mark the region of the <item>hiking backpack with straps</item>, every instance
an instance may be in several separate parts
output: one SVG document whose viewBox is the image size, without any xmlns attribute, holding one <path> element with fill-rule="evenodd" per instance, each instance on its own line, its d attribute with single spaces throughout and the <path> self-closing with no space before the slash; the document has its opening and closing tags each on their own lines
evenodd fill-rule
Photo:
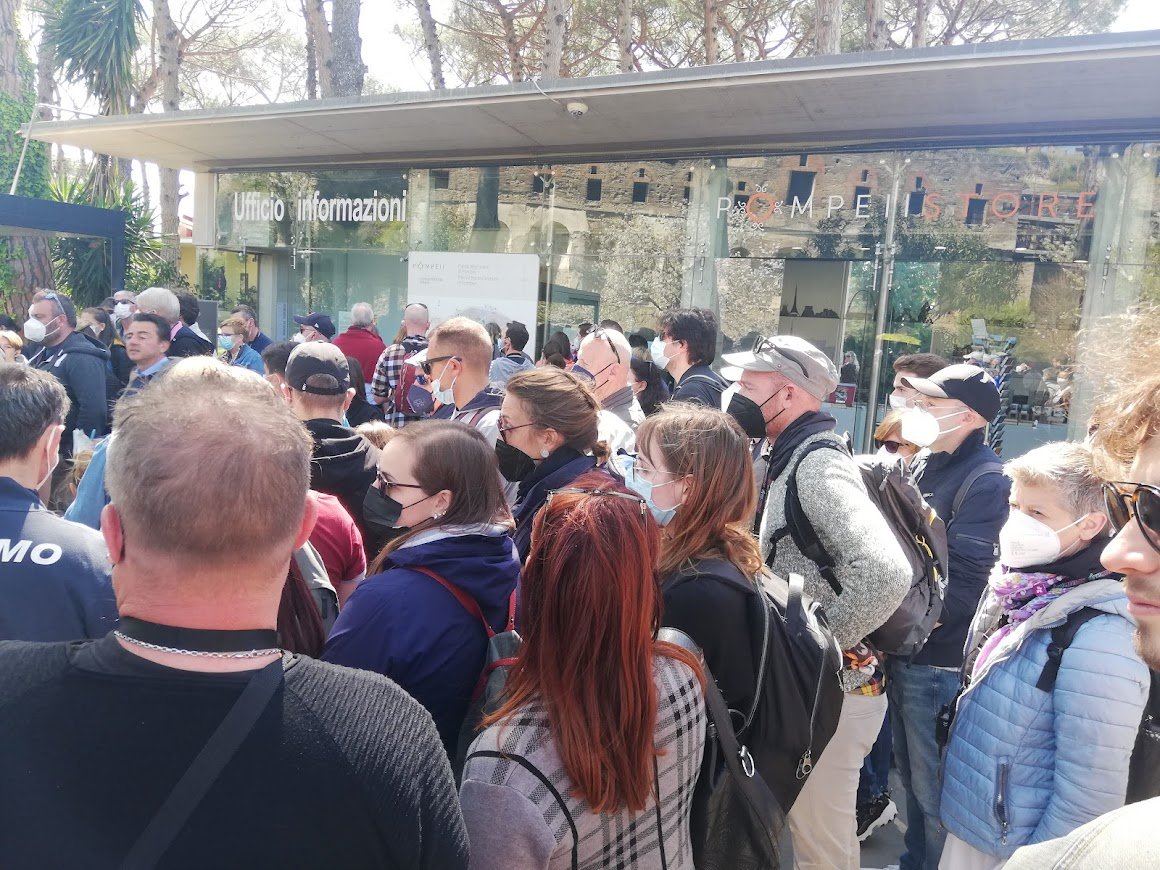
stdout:
<svg viewBox="0 0 1160 870">
<path fill-rule="evenodd" d="M 746 578 L 730 561 L 709 558 L 682 569 L 668 589 L 698 577 L 733 585 L 750 594 L 748 599 L 757 609 L 757 619 L 749 622 L 761 626 L 761 636 L 751 639 L 750 647 L 758 655 L 756 691 L 749 711 L 732 711 L 739 726 L 735 731 L 737 741 L 749 747 L 757 768 L 787 814 L 820 756 L 836 730 L 843 700 L 837 676 L 842 667 L 842 655 L 819 604 L 804 594 L 802 577 L 790 575 L 785 602 L 771 594 L 760 579 Z M 775 583 L 785 582 L 769 577 Z"/>
<path fill-rule="evenodd" d="M 412 406 L 409 396 L 410 389 L 415 385 L 420 373 L 420 367 L 407 364 L 408 360 L 427 347 L 426 339 L 406 338 L 402 344 L 405 352 L 393 393 L 393 405 L 396 412 L 407 416 L 416 417 L 422 415 Z"/>
<path fill-rule="evenodd" d="M 450 581 L 427 568 L 416 566 L 412 569 L 427 576 L 445 588 L 468 614 L 472 615 L 482 626 L 488 639 L 483 667 L 471 697 L 465 718 L 460 730 L 455 757 L 451 759 L 453 773 L 458 781 L 461 774 L 468 749 L 477 735 L 482 718 L 498 709 L 498 700 L 506 683 L 508 670 L 515 661 L 522 641 L 515 629 L 515 618 L 517 593 L 514 588 L 508 600 L 508 612 L 504 630 L 500 633 L 493 630 L 475 599 Z"/>
<path fill-rule="evenodd" d="M 1160 796 L 1160 674 L 1152 670 L 1150 691 L 1130 761 L 1126 803 L 1133 803 Z M 1054 690 L 1063 656 L 1083 625 L 1105 612 L 1094 608 L 1084 607 L 1069 614 L 1065 622 L 1052 628 L 1047 653 L 1047 659 L 1036 683 L 1036 689 L 1049 693 Z"/>
<path fill-rule="evenodd" d="M 920 651 L 941 616 L 947 581 L 948 551 L 946 526 L 922 495 L 899 462 L 883 462 L 873 457 L 851 457 L 858 468 L 869 497 L 886 520 L 907 559 L 910 569 L 910 587 L 903 601 L 887 621 L 868 636 L 867 640 L 882 653 L 909 657 Z M 835 573 L 836 561 L 820 541 L 801 504 L 796 473 L 805 457 L 820 449 L 835 450 L 850 456 L 847 446 L 829 439 L 821 439 L 810 444 L 798 455 L 788 475 L 785 508 L 785 526 L 772 534 L 768 564 L 773 564 L 778 543 L 788 535 L 802 554 L 818 566 L 820 574 L 838 596 L 843 588 Z"/>
</svg>

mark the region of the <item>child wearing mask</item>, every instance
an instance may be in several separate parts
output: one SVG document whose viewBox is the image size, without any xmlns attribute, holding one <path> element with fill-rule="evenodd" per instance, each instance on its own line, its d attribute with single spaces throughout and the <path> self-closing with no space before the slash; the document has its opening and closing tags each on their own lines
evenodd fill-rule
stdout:
<svg viewBox="0 0 1160 870">
<path fill-rule="evenodd" d="M 1018 847 L 1062 836 L 1124 803 L 1129 762 L 1147 696 L 1150 674 L 1132 647 L 1133 624 L 1119 577 L 1104 569 L 1099 560 L 1108 537 L 1100 487 L 1087 446 L 1053 442 L 1008 463 L 1004 473 L 1011 479 L 1010 516 L 1000 535 L 1000 556 L 967 637 L 963 682 L 945 753 L 940 817 L 948 832 L 940 870 L 989 870 L 1003 866 Z M 1064 649 L 1062 627 L 1073 635 Z"/>
</svg>

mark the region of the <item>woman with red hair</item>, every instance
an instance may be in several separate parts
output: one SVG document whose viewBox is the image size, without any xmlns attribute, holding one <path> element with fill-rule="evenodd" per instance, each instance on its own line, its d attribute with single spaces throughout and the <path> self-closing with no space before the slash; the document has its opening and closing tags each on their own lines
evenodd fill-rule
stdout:
<svg viewBox="0 0 1160 870">
<path fill-rule="evenodd" d="M 460 799 L 470 838 L 472 870 L 626 866 L 637 868 L 693 868 L 688 812 L 704 749 L 706 724 L 699 665 L 687 651 L 655 639 L 662 611 L 657 574 L 658 530 L 645 502 L 597 471 L 552 492 L 534 520 L 531 549 L 521 583 L 523 647 L 511 671 L 501 707 L 485 722 L 466 759 Z"/>
</svg>

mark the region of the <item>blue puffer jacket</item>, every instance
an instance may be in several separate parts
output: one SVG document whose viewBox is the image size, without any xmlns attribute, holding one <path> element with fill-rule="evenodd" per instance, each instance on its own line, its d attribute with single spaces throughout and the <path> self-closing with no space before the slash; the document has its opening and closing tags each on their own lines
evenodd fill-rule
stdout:
<svg viewBox="0 0 1160 870">
<path fill-rule="evenodd" d="M 389 556 L 382 572 L 363 581 L 347 601 L 330 633 L 322 657 L 327 662 L 379 672 L 394 679 L 429 711 L 450 754 L 454 751 L 469 701 L 484 664 L 488 636 L 483 627 L 440 583 L 413 568 L 421 566 L 438 574 L 474 598 L 493 630 L 502 631 L 506 622 L 510 597 L 518 582 L 520 567 L 511 538 L 502 526 L 485 526 L 468 528 L 435 529 L 418 536 Z"/>
<path fill-rule="evenodd" d="M 1124 803 L 1130 758 L 1148 692 L 1150 673 L 1131 646 L 1134 627 L 1120 581 L 1105 577 L 1079 585 L 1030 618 L 992 650 L 968 689 L 962 694 L 944 759 L 941 817 L 946 830 L 973 847 L 991 855 L 1007 858 L 1020 846 L 1059 837 Z M 1046 661 L 1051 628 L 1065 622 L 1067 615 L 1087 606 L 1105 613 L 1082 625 L 1064 654 L 1052 694 L 1035 688 Z M 968 651 L 977 649 L 997 622 L 1001 611 L 993 594 L 985 594 L 968 637 Z"/>
</svg>

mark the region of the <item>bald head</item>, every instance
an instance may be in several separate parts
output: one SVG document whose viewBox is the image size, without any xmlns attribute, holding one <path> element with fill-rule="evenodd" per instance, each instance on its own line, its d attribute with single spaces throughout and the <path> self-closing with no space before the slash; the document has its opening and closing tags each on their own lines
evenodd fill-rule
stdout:
<svg viewBox="0 0 1160 870">
<path fill-rule="evenodd" d="M 430 327 L 429 316 L 427 306 L 421 303 L 412 303 L 405 308 L 403 323 L 407 335 L 425 335 Z"/>
<path fill-rule="evenodd" d="M 192 564 L 235 564 L 288 557 L 304 516 L 312 442 L 306 430 L 265 380 L 243 367 L 228 367 L 209 357 L 196 357 L 176 362 L 146 390 L 119 401 L 116 411 L 116 432 L 108 451 L 107 487 L 120 521 L 126 547 L 163 557 L 187 560 Z"/>
<path fill-rule="evenodd" d="M 623 333 L 612 329 L 601 328 L 591 332 L 581 341 L 578 352 L 577 364 L 594 376 L 594 386 L 597 397 L 602 403 L 631 383 L 631 368 L 632 348 Z"/>
</svg>

